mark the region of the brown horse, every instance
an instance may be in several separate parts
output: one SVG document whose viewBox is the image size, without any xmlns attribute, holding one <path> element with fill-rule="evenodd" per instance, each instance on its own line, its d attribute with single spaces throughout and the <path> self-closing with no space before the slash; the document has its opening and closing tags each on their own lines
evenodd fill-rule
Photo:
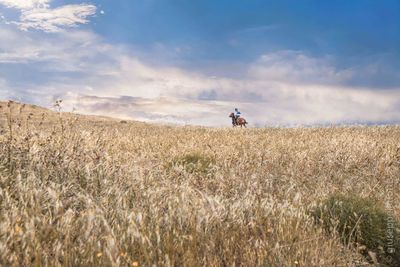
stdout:
<svg viewBox="0 0 400 267">
<path fill-rule="evenodd" d="M 236 119 L 234 113 L 230 113 L 229 117 L 232 118 L 232 123 L 233 127 L 240 126 L 240 127 L 244 126 L 246 129 L 246 124 L 248 124 L 246 120 L 244 118 L 240 118 Z"/>
</svg>

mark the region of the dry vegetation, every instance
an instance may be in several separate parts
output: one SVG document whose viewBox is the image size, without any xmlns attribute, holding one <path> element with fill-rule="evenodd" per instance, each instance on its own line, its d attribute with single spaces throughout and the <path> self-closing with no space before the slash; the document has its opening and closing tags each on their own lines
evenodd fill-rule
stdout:
<svg viewBox="0 0 400 267">
<path fill-rule="evenodd" d="M 369 198 L 391 207 L 395 217 L 400 217 L 399 179 L 400 175 L 400 126 L 278 129 L 213 129 L 197 127 L 170 127 L 69 114 L 58 114 L 38 107 L 2 102 L 0 110 L 0 265 L 5 266 L 221 266 L 356 266 L 367 264 L 356 245 L 344 245 L 336 232 L 327 233 L 322 226 L 315 224 L 309 213 L 320 201 L 335 193 Z"/>
</svg>

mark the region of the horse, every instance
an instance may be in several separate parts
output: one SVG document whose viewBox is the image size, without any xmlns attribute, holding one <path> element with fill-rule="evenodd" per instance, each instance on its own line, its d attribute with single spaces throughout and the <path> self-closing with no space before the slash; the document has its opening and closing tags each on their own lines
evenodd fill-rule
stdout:
<svg viewBox="0 0 400 267">
<path fill-rule="evenodd" d="M 246 120 L 245 119 L 240 117 L 236 120 L 235 117 L 234 113 L 230 113 L 229 117 L 232 118 L 232 123 L 233 127 L 239 126 L 242 127 L 244 126 L 246 129 L 246 124 L 248 124 Z"/>
</svg>

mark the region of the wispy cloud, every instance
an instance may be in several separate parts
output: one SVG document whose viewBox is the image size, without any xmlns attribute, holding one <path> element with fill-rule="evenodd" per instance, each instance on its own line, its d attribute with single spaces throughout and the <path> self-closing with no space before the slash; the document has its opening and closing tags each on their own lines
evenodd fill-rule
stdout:
<svg viewBox="0 0 400 267">
<path fill-rule="evenodd" d="M 198 100 L 182 99 L 171 97 L 166 97 L 148 98 L 125 96 L 115 97 L 101 97 L 86 95 L 75 94 L 69 93 L 64 96 L 65 108 L 70 109 L 74 109 L 87 114 L 99 114 L 124 119 L 133 119 L 146 122 L 207 125 L 221 125 L 221 119 L 230 123 L 227 112 L 233 104 L 225 101 L 204 101 Z"/>
<path fill-rule="evenodd" d="M 28 31 L 26 30 L 33 29 L 48 32 L 57 32 L 61 31 L 65 28 L 75 27 L 80 24 L 85 24 L 89 22 L 88 18 L 96 14 L 96 6 L 88 4 L 83 4 L 65 5 L 55 8 L 50 7 L 50 0 L 0 0 L 0 4 L 8 8 L 13 8 L 19 10 L 20 12 L 19 20 L 15 21 L 8 21 L 4 18 L 7 24 L 15 24 L 22 30 Z"/>
<path fill-rule="evenodd" d="M 307 55 L 300 51 L 278 51 L 274 53 L 264 54 L 253 64 L 249 70 L 249 74 L 256 79 L 267 79 L 270 81 L 286 81 L 286 83 L 303 84 L 336 84 L 344 82 L 352 78 L 354 72 L 350 69 L 339 69 L 335 68 L 332 57 L 327 56 L 318 58 Z"/>
<path fill-rule="evenodd" d="M 10 8 L 15 8 L 23 10 L 37 8 L 48 8 L 49 6 L 49 2 L 52 0 L 0 0 L 0 4 Z"/>
<path fill-rule="evenodd" d="M 108 44 L 93 32 L 74 29 L 50 35 L 38 32 L 23 32 L 16 29 L 12 24 L 0 29 L 0 75 L 3 79 L 0 84 L 0 97 L 17 99 L 49 106 L 54 99 L 63 97 L 66 111 L 75 108 L 78 112 L 136 119 L 153 122 L 171 122 L 183 124 L 197 124 L 215 126 L 230 125 L 228 114 L 234 107 L 240 108 L 252 125 L 282 125 L 355 122 L 379 123 L 386 122 L 400 122 L 400 88 L 376 90 L 360 86 L 352 86 L 347 83 L 360 70 L 354 69 L 338 69 L 330 57 L 313 57 L 300 51 L 279 51 L 262 55 L 252 62 L 243 66 L 244 72 L 238 77 L 209 76 L 199 72 L 172 66 L 162 67 L 151 64 L 137 57 L 135 52 L 121 46 Z M 229 71 L 230 65 L 224 66 Z"/>
<path fill-rule="evenodd" d="M 399 111 L 400 93 L 393 91 L 378 94 L 372 91 L 349 91 L 338 88 L 323 88 L 311 91 L 307 87 L 289 94 L 281 91 L 275 92 L 276 96 L 274 101 L 254 103 L 224 100 L 199 100 L 187 98 L 163 97 L 147 98 L 126 96 L 112 97 L 99 97 L 91 95 L 84 95 L 77 93 L 69 93 L 62 96 L 66 104 L 65 108 L 69 110 L 73 108 L 80 112 L 91 114 L 103 115 L 126 119 L 132 119 L 149 122 L 168 122 L 180 124 L 189 124 L 215 126 L 227 126 L 231 124 L 227 114 L 237 105 L 245 115 L 252 126 L 275 126 L 352 123 L 400 123 Z"/>
</svg>

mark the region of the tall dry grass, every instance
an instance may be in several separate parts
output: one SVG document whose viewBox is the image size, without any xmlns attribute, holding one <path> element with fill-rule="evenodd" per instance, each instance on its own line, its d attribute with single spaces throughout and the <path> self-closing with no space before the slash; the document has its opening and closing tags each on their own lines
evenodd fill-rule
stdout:
<svg viewBox="0 0 400 267">
<path fill-rule="evenodd" d="M 327 235 L 308 214 L 318 201 L 337 192 L 371 198 L 392 205 L 396 216 L 400 216 L 399 178 L 400 174 L 400 127 L 362 127 L 269 129 L 213 129 L 198 127 L 171 127 L 132 122 L 124 123 L 109 119 L 55 113 L 14 103 L 0 103 L 0 266 L 268 266 L 356 266 L 367 264 L 355 247 L 342 245 L 337 234 Z M 388 191 L 391 187 L 396 193 L 388 199 Z"/>
</svg>

